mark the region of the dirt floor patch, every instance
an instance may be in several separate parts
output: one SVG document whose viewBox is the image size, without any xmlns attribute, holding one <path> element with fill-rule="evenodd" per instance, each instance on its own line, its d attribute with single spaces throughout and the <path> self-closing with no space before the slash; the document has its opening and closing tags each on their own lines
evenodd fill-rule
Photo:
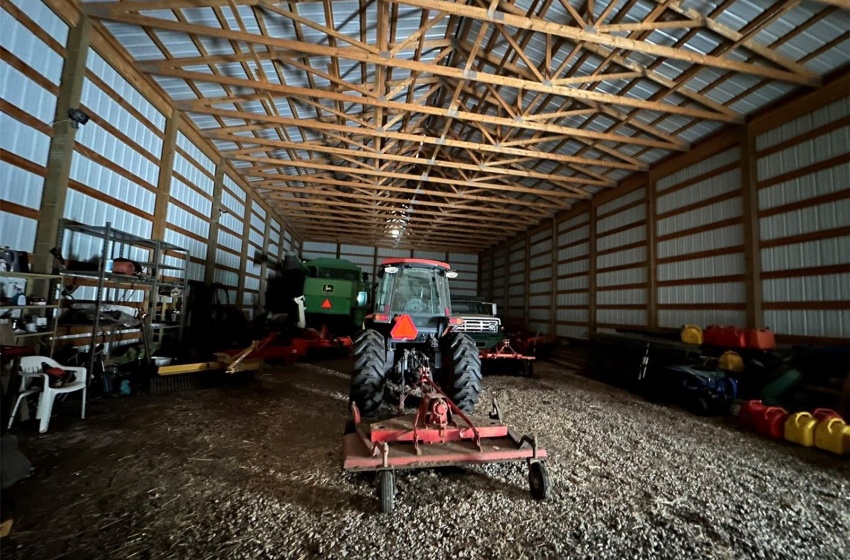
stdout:
<svg viewBox="0 0 850 560">
<path fill-rule="evenodd" d="M 85 422 L 65 416 L 53 420 L 50 434 L 36 435 L 31 426 L 20 429 L 21 448 L 37 468 L 33 476 L 11 489 L 18 517 L 12 537 L 2 540 L 3 559 L 141 558 L 436 558 L 850 558 L 850 473 L 847 462 L 822 452 L 762 439 L 719 420 L 699 418 L 677 409 L 653 404 L 618 389 L 569 374 L 552 365 L 538 364 L 535 379 L 488 376 L 478 412 L 483 414 L 496 394 L 506 420 L 520 432 L 535 433 L 551 453 L 552 500 L 541 504 L 530 499 L 525 466 L 511 465 L 421 471 L 397 475 L 396 512 L 390 517 L 379 514 L 374 477 L 341 472 L 341 439 L 347 411 L 348 365 L 345 361 L 266 370 L 256 381 L 157 397 L 142 395 L 93 405 Z"/>
</svg>

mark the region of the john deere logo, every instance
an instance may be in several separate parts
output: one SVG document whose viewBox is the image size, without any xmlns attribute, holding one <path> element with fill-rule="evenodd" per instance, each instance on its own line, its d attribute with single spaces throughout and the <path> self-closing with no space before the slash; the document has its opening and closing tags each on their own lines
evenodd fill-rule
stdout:
<svg viewBox="0 0 850 560">
<path fill-rule="evenodd" d="M 324 294 L 330 294 L 334 293 L 334 286 L 330 284 L 325 284 L 322 289 Z"/>
</svg>

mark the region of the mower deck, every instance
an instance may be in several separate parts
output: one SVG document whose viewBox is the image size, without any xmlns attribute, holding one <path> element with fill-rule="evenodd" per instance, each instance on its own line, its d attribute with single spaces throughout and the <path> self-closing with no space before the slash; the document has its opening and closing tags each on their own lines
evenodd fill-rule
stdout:
<svg viewBox="0 0 850 560">
<path fill-rule="evenodd" d="M 538 447 L 537 438 L 527 436 L 517 437 L 502 421 L 500 410 L 495 400 L 489 418 L 469 416 L 450 400 L 430 376 L 429 368 L 421 366 L 419 379 L 415 387 L 423 391 L 417 413 L 378 420 L 363 421 L 356 403 L 351 403 L 352 418 L 344 436 L 343 468 L 348 471 L 378 471 L 378 491 L 383 513 L 392 512 L 395 488 L 394 470 L 526 461 L 528 465 L 530 490 L 534 499 L 545 500 L 549 493 L 549 478 L 543 461 L 548 457 L 546 450 Z M 403 410 L 405 398 L 411 393 L 406 391 L 399 402 L 399 414 Z"/>
<path fill-rule="evenodd" d="M 522 461 L 529 460 L 545 460 L 548 456 L 544 449 L 534 449 L 533 440 L 518 438 L 503 424 L 495 420 L 477 417 L 469 417 L 479 430 L 481 449 L 477 447 L 472 439 L 462 438 L 464 429 L 449 429 L 444 432 L 449 440 L 432 443 L 420 443 L 417 450 L 412 441 L 415 415 L 411 414 L 359 425 L 362 433 L 352 433 L 344 436 L 344 456 L 343 469 L 350 471 L 374 471 L 388 469 L 410 469 Z M 385 464 L 380 444 L 383 440 L 387 442 L 388 453 Z M 428 437 L 430 432 L 419 432 L 421 436 Z M 376 444 L 368 446 L 364 438 Z M 373 449 L 378 453 L 373 455 Z"/>
</svg>

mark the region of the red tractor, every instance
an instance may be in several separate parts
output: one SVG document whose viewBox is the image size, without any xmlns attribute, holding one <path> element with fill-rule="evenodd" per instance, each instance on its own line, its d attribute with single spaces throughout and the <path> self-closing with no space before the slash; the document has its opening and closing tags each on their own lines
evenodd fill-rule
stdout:
<svg viewBox="0 0 850 560">
<path fill-rule="evenodd" d="M 544 463 L 548 455 L 534 436 L 518 436 L 504 423 L 495 398 L 488 418 L 471 414 L 478 400 L 482 383 L 481 363 L 475 342 L 467 335 L 452 329 L 463 320 L 451 317 L 448 279 L 456 276 L 445 263 L 418 259 L 392 259 L 383 261 L 379 274 L 374 313 L 366 317 L 365 328 L 355 337 L 354 360 L 350 392 L 351 416 L 343 438 L 343 468 L 350 472 L 374 471 L 378 474 L 381 511 L 392 513 L 395 488 L 395 472 L 399 470 L 491 463 L 524 462 L 528 463 L 530 491 L 534 499 L 543 500 L 549 496 L 549 479 Z M 397 387 L 399 404 L 396 417 L 365 420 L 379 409 L 388 385 Z M 415 414 L 403 414 L 405 399 L 415 392 L 420 394 L 419 406 Z"/>
<path fill-rule="evenodd" d="M 428 368 L 433 378 L 460 410 L 471 413 L 478 399 L 482 383 L 481 363 L 475 342 L 467 335 L 453 331 L 452 326 L 462 320 L 451 317 L 448 280 L 457 276 L 446 263 L 420 259 L 386 259 L 377 274 L 378 284 L 374 301 L 374 313 L 366 317 L 363 330 L 355 337 L 353 369 L 349 396 L 364 416 L 373 415 L 381 405 L 388 382 L 401 388 L 414 386 L 418 381 L 420 368 Z"/>
</svg>

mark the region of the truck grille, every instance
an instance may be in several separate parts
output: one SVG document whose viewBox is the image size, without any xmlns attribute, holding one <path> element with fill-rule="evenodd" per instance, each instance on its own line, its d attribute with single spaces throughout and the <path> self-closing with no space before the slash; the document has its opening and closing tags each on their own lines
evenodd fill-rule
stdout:
<svg viewBox="0 0 850 560">
<path fill-rule="evenodd" d="M 460 332 L 485 333 L 493 332 L 494 333 L 499 331 L 499 323 L 497 320 L 465 319 L 463 325 L 457 328 Z"/>
</svg>

